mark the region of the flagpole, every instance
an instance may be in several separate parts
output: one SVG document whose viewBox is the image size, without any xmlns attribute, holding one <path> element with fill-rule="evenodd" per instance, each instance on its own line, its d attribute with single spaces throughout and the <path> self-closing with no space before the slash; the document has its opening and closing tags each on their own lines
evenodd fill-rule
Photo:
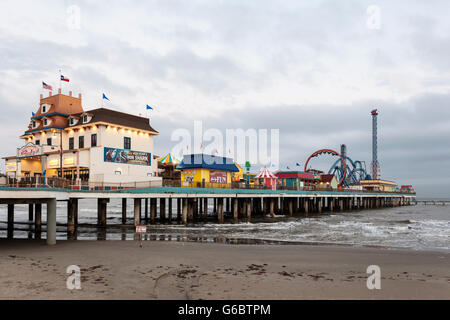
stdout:
<svg viewBox="0 0 450 320">
<path fill-rule="evenodd" d="M 59 70 L 60 74 L 59 80 L 60 86 L 59 88 L 62 89 L 62 85 L 61 76 L 62 74 L 61 69 Z"/>
</svg>

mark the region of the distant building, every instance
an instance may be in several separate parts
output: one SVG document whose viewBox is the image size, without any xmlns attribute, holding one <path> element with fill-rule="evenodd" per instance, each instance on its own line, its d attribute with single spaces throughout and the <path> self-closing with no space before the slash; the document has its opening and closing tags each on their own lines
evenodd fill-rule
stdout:
<svg viewBox="0 0 450 320">
<path fill-rule="evenodd" d="M 336 176 L 333 174 L 321 174 L 320 176 L 320 180 L 318 184 L 319 188 L 332 189 L 337 189 L 339 181 L 338 181 Z"/>
<path fill-rule="evenodd" d="M 310 172 L 294 171 L 279 171 L 274 174 L 278 179 L 278 183 L 279 185 L 290 189 L 299 190 L 304 187 L 311 186 L 319 182 L 320 178 L 319 176 L 315 174 Z"/>
<path fill-rule="evenodd" d="M 107 183 L 136 182 L 156 180 L 157 163 L 153 158 L 154 143 L 152 138 L 159 133 L 151 127 L 148 118 L 133 115 L 103 108 L 85 111 L 82 106 L 81 94 L 77 97 L 72 96 L 72 92 L 67 95 L 63 95 L 60 88 L 57 95 L 50 94 L 45 98 L 41 94 L 39 107 L 30 120 L 28 127 L 20 138 L 25 141 L 24 146 L 18 148 L 16 155 L 4 158 L 6 162 L 6 174 L 10 177 L 21 178 L 45 176 L 50 177 L 63 177 L 70 180 L 75 184 L 89 181 Z"/>
<path fill-rule="evenodd" d="M 364 190 L 373 191 L 378 191 L 393 192 L 397 190 L 397 185 L 396 183 L 392 181 L 382 180 L 361 180 L 360 182 L 363 187 Z"/>
<path fill-rule="evenodd" d="M 201 154 L 193 154 L 189 155 L 185 155 L 179 165 L 177 165 L 176 169 L 181 170 L 181 187 L 224 187 L 231 186 L 232 178 L 232 173 L 238 172 L 239 170 L 231 158 L 228 158 L 211 155 Z"/>
</svg>

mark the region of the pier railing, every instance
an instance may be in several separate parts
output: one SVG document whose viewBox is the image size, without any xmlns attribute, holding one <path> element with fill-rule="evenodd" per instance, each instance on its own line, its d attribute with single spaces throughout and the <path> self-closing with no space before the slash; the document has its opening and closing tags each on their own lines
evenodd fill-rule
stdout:
<svg viewBox="0 0 450 320">
<path fill-rule="evenodd" d="M 132 182 L 118 183 L 87 181 L 78 181 L 61 178 L 24 177 L 19 180 L 12 178 L 7 179 L 7 187 L 22 188 L 55 188 L 77 190 L 115 190 L 138 189 L 162 187 L 176 187 L 197 188 L 220 189 L 240 189 L 263 190 L 272 190 L 271 186 L 256 184 L 252 184 L 248 185 L 244 182 L 234 182 L 226 184 L 202 182 L 187 184 L 182 183 L 179 179 L 164 179 L 162 181 L 152 181 Z M 340 193 L 371 193 L 398 194 L 398 191 L 359 190 L 355 189 L 334 189 L 330 187 L 316 186 L 305 186 L 300 188 L 278 185 L 276 190 L 281 191 L 315 191 L 322 192 L 326 191 Z M 403 194 L 417 194 L 414 192 L 400 192 Z"/>
</svg>

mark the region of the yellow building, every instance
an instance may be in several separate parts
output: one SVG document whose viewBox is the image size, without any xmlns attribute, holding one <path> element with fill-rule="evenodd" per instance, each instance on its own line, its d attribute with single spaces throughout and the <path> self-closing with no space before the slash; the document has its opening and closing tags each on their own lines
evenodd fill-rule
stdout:
<svg viewBox="0 0 450 320">
<path fill-rule="evenodd" d="M 244 180 L 244 176 L 243 171 L 241 166 L 235 162 L 234 164 L 235 164 L 238 170 L 238 172 L 235 172 L 233 175 L 233 181 L 238 182 L 240 182 L 243 178 Z"/>
<path fill-rule="evenodd" d="M 228 158 L 202 154 L 194 154 L 190 155 L 185 155 L 181 163 L 175 168 L 181 171 L 181 187 L 210 187 L 212 188 L 217 187 L 222 188 L 231 186 L 232 178 L 232 174 L 239 171 L 232 159 Z"/>
<path fill-rule="evenodd" d="M 363 187 L 365 190 L 376 191 L 393 192 L 397 190 L 397 185 L 395 182 L 384 180 L 361 180 L 360 182 Z"/>
</svg>

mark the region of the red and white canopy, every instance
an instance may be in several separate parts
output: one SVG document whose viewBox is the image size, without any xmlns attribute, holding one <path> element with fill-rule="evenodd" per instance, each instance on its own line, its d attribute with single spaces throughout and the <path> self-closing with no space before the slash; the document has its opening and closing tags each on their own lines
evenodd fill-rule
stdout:
<svg viewBox="0 0 450 320">
<path fill-rule="evenodd" d="M 267 167 L 263 167 L 260 172 L 255 178 L 260 179 L 262 178 L 267 179 L 277 179 L 277 177 L 272 173 L 270 171 Z"/>
</svg>

